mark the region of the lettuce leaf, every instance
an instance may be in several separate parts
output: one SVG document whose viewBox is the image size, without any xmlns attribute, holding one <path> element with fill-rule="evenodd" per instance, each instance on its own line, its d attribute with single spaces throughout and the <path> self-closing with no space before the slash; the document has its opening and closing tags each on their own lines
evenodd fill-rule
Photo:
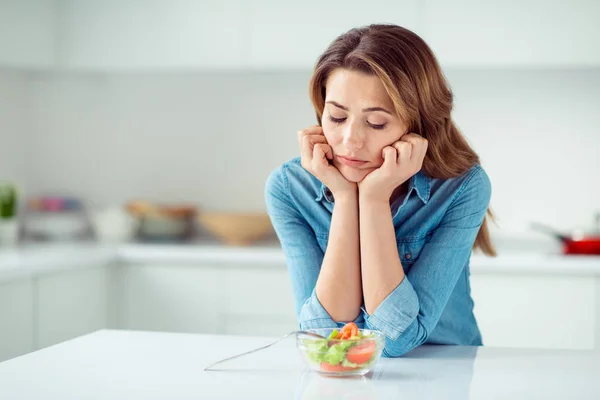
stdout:
<svg viewBox="0 0 600 400">
<path fill-rule="evenodd" d="M 342 341 L 331 346 L 328 345 L 329 339 L 311 339 L 305 341 L 306 351 L 308 357 L 311 361 L 316 363 L 327 362 L 332 365 L 336 365 L 341 363 L 345 360 L 346 354 L 349 348 L 356 344 L 354 341 Z"/>
<path fill-rule="evenodd" d="M 344 359 L 342 362 L 342 366 L 347 367 L 356 368 L 361 366 L 365 364 L 356 364 L 349 361 L 345 358 Z"/>
<path fill-rule="evenodd" d="M 334 329 L 327 338 L 319 339 L 306 339 L 304 342 L 306 349 L 306 354 L 310 361 L 316 363 L 327 362 L 332 365 L 336 365 L 341 364 L 346 367 L 357 367 L 361 365 L 349 362 L 346 357 L 348 349 L 357 344 L 358 340 L 366 338 L 374 337 L 375 335 L 371 333 L 366 335 L 359 331 L 358 335 L 352 337 L 348 340 L 339 341 L 329 347 L 330 340 L 335 338 L 339 333 L 338 329 Z"/>
<path fill-rule="evenodd" d="M 328 343 L 327 339 L 311 339 L 309 340 L 305 340 L 304 342 L 306 349 L 306 353 L 309 359 L 313 362 L 319 363 L 323 361 L 323 357 L 328 351 Z"/>
<path fill-rule="evenodd" d="M 345 342 L 340 342 L 335 344 L 330 347 L 324 357 L 324 361 L 334 365 L 341 363 L 345 358 L 347 352 L 350 347 L 356 343 L 351 341 Z"/>
</svg>

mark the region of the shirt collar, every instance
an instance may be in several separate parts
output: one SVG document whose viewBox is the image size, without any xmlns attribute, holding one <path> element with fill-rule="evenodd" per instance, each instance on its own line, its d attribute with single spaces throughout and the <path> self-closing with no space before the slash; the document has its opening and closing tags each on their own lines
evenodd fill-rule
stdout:
<svg viewBox="0 0 600 400">
<path fill-rule="evenodd" d="M 431 183 L 431 179 L 424 174 L 422 170 L 421 170 L 411 178 L 409 185 L 409 195 L 413 188 L 416 192 L 418 197 L 422 200 L 424 204 L 428 203 L 430 197 Z"/>
<path fill-rule="evenodd" d="M 431 179 L 425 175 L 421 170 L 417 174 L 413 175 L 410 180 L 407 198 L 413 190 L 414 190 L 423 203 L 426 204 L 428 203 L 430 196 L 431 183 Z M 332 194 L 330 190 L 324 185 L 326 184 L 321 183 L 321 187 L 315 200 L 316 202 L 320 201 L 324 198 L 328 203 L 333 203 L 334 199 Z"/>
</svg>

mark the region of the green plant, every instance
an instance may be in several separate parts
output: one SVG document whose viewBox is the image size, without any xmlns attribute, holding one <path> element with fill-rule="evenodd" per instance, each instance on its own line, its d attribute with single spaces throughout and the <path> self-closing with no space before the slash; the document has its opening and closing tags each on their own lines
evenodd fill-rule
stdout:
<svg viewBox="0 0 600 400">
<path fill-rule="evenodd" d="M 17 188 L 13 185 L 8 184 L 4 185 L 0 185 L 0 219 L 4 219 L 15 218 L 17 211 Z"/>
</svg>

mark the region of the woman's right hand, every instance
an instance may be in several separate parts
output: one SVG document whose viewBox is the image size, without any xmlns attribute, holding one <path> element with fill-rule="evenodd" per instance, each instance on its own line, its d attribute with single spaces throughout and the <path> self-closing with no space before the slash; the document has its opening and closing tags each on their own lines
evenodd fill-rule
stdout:
<svg viewBox="0 0 600 400">
<path fill-rule="evenodd" d="M 298 131 L 298 139 L 301 151 L 301 165 L 323 183 L 332 193 L 334 197 L 344 193 L 356 193 L 358 185 L 345 179 L 338 169 L 329 162 L 333 157 L 332 148 L 327 142 L 321 126 L 316 125 L 305 129 Z"/>
</svg>

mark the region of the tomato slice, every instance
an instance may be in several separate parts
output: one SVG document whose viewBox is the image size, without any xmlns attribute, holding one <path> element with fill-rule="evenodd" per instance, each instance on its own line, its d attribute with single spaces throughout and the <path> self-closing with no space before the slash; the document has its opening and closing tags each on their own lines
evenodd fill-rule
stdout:
<svg viewBox="0 0 600 400">
<path fill-rule="evenodd" d="M 349 322 L 342 328 L 336 337 L 336 339 L 348 339 L 354 336 L 358 336 L 358 326 L 353 322 Z"/>
<path fill-rule="evenodd" d="M 360 367 L 346 367 L 341 364 L 342 363 L 334 365 L 333 365 L 327 362 L 321 362 L 320 367 L 322 371 L 331 372 L 343 372 L 355 370 L 359 368 Z"/>
<path fill-rule="evenodd" d="M 356 364 L 363 364 L 369 361 L 372 357 L 376 349 L 376 344 L 373 340 L 368 340 L 352 347 L 348 349 L 346 357 L 349 362 Z"/>
</svg>

